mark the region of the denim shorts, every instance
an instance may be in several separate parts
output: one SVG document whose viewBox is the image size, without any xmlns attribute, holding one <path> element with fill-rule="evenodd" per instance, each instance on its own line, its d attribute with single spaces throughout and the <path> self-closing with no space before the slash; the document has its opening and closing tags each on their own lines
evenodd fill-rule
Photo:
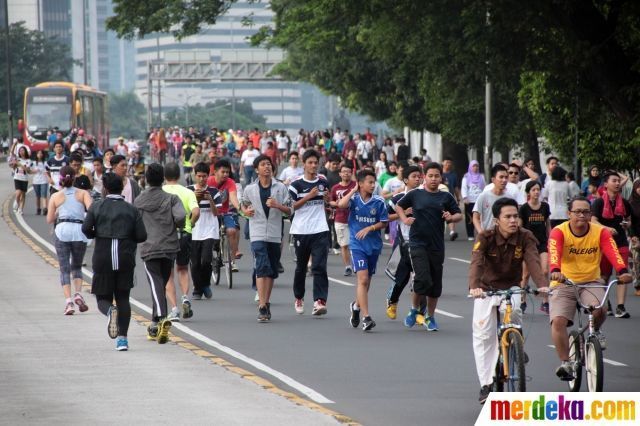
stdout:
<svg viewBox="0 0 640 426">
<path fill-rule="evenodd" d="M 280 257 L 281 245 L 278 243 L 274 243 L 262 241 L 251 242 L 251 247 L 254 257 L 254 267 L 257 278 L 263 278 L 265 277 L 274 279 L 278 277 L 278 264 Z"/>
<path fill-rule="evenodd" d="M 239 221 L 238 220 L 238 216 L 235 214 L 224 214 L 223 217 L 224 224 L 227 229 L 233 229 L 231 228 L 240 229 Z"/>
</svg>

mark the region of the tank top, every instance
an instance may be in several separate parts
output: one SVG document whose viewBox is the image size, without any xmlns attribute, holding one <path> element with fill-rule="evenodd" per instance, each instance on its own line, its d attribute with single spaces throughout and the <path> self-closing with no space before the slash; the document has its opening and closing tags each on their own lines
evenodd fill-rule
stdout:
<svg viewBox="0 0 640 426">
<path fill-rule="evenodd" d="M 58 220 L 63 219 L 84 220 L 85 214 L 85 208 L 84 204 L 78 201 L 75 196 L 78 189 L 74 187 L 64 188 L 61 190 L 65 195 L 65 200 L 63 204 L 58 207 Z M 80 241 L 87 242 L 88 240 L 81 230 L 82 223 L 65 222 L 61 222 L 56 225 L 55 230 L 56 237 L 61 241 L 65 242 Z"/>
</svg>

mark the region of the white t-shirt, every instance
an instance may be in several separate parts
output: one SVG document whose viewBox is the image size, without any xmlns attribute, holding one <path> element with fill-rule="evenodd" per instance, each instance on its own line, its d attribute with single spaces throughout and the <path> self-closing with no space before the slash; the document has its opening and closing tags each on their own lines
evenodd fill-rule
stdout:
<svg viewBox="0 0 640 426">
<path fill-rule="evenodd" d="M 496 195 L 493 191 L 488 191 L 485 189 L 478 197 L 473 208 L 473 212 L 477 212 L 480 214 L 481 226 L 483 230 L 488 230 L 493 229 L 494 223 L 492 209 L 493 204 L 499 199 L 505 197 L 515 199 L 515 198 L 507 193 L 507 191 L 500 195 Z"/>
<path fill-rule="evenodd" d="M 512 183 L 508 181 L 506 187 L 504 196 L 511 198 L 517 201 L 518 205 L 522 205 L 526 202 L 526 198 L 520 191 L 520 189 L 517 184 Z M 492 183 L 491 183 L 484 187 L 483 192 L 493 192 L 493 188 L 496 186 Z"/>
<path fill-rule="evenodd" d="M 246 149 L 242 154 L 241 159 L 242 165 L 243 163 L 245 167 L 253 167 L 253 164 L 254 160 L 261 154 L 255 149 Z"/>
<path fill-rule="evenodd" d="M 383 190 L 393 194 L 395 191 L 404 186 L 404 184 L 399 178 L 395 177 L 386 181 Z"/>
<path fill-rule="evenodd" d="M 547 178 L 543 193 L 543 197 L 546 197 L 548 203 L 550 208 L 550 220 L 564 220 L 568 219 L 567 210 L 567 202 L 569 199 L 569 184 L 565 181 L 557 181 Z"/>
<path fill-rule="evenodd" d="M 33 185 L 44 184 L 48 184 L 48 178 L 46 174 L 46 162 L 32 162 L 32 166 L 35 170 L 35 171 L 32 183 Z"/>
<path fill-rule="evenodd" d="M 376 179 L 379 179 L 380 175 L 381 175 L 387 171 L 387 169 L 386 165 L 383 161 L 379 160 L 375 163 Z"/>
<path fill-rule="evenodd" d="M 372 150 L 372 146 L 370 142 L 365 140 L 363 140 L 358 143 L 357 148 L 357 155 L 363 158 L 364 159 L 369 159 Z"/>
<path fill-rule="evenodd" d="M 17 159 L 16 162 L 17 166 L 14 170 L 14 177 L 13 175 L 14 180 L 23 181 L 28 181 L 28 174 L 24 171 L 23 167 L 27 169 L 28 172 L 32 165 L 32 161 L 29 159 Z"/>
<path fill-rule="evenodd" d="M 139 149 L 138 143 L 134 141 L 130 141 L 126 143 L 127 148 L 129 152 L 130 153 L 137 152 Z"/>
<path fill-rule="evenodd" d="M 294 167 L 288 166 L 281 173 L 279 177 L 281 181 L 290 183 L 293 179 L 297 177 L 302 175 L 304 172 L 302 167 L 292 168 Z"/>
<path fill-rule="evenodd" d="M 285 136 L 278 136 L 277 139 L 277 149 L 282 150 L 287 150 L 288 148 L 288 138 Z"/>
</svg>

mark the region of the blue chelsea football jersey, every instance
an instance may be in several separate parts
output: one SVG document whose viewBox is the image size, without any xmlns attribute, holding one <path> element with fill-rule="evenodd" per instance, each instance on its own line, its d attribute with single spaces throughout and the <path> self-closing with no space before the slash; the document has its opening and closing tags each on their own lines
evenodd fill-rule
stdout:
<svg viewBox="0 0 640 426">
<path fill-rule="evenodd" d="M 381 231 L 369 232 L 364 239 L 360 240 L 356 239 L 356 234 L 361 230 L 376 223 L 388 221 L 388 214 L 385 202 L 382 197 L 374 195 L 365 203 L 358 192 L 349 200 L 349 217 L 348 222 L 350 234 L 350 242 L 349 246 L 351 250 L 359 250 L 368 255 L 381 252 L 382 248 L 382 240 Z"/>
</svg>

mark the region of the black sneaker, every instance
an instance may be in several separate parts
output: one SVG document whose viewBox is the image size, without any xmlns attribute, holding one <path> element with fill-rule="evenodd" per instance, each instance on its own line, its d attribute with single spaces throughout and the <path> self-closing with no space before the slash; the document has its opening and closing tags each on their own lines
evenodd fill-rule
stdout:
<svg viewBox="0 0 640 426">
<path fill-rule="evenodd" d="M 458 233 L 455 231 L 451 231 L 450 234 L 450 239 L 451 241 L 455 241 L 458 237 Z"/>
<path fill-rule="evenodd" d="M 625 307 L 623 304 L 619 304 L 616 309 L 615 316 L 617 318 L 626 318 L 624 319 L 630 318 L 630 314 L 626 311 Z"/>
<path fill-rule="evenodd" d="M 607 301 L 607 316 L 612 316 L 614 315 L 610 301 Z"/>
<path fill-rule="evenodd" d="M 574 369 L 573 364 L 569 361 L 563 361 L 560 366 L 556 370 L 556 374 L 561 380 L 566 381 L 570 381 L 575 378 L 574 373 Z"/>
<path fill-rule="evenodd" d="M 270 320 L 271 320 L 271 314 L 270 307 L 270 303 L 266 303 L 267 315 L 267 319 Z"/>
<path fill-rule="evenodd" d="M 479 395 L 479 399 L 480 404 L 484 404 L 486 400 L 491 392 L 491 385 L 483 385 L 480 390 Z"/>
<path fill-rule="evenodd" d="M 359 309 L 355 309 L 355 302 L 352 302 L 349 307 L 350 311 L 350 323 L 353 328 L 357 328 L 360 323 L 360 311 Z"/>
<path fill-rule="evenodd" d="M 376 325 L 375 321 L 369 316 L 368 316 L 364 318 L 362 322 L 362 328 L 364 332 L 369 331 L 373 329 Z"/>
<path fill-rule="evenodd" d="M 268 310 L 266 306 L 260 306 L 258 309 L 258 315 L 257 319 L 259 323 L 264 323 L 269 321 L 268 314 Z"/>
</svg>

